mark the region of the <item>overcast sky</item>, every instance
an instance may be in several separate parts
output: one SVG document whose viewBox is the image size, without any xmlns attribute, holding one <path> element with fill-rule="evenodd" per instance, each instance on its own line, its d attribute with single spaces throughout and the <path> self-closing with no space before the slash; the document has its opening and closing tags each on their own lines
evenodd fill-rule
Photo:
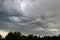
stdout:
<svg viewBox="0 0 60 40">
<path fill-rule="evenodd" d="M 47 35 L 45 36 L 49 35 L 47 36 L 52 35 L 50 36 L 55 35 L 56 35 L 60 34 L 60 0 L 0 0 L 0 30 L 4 30 L 8 32 L 11 31 L 17 31 L 27 34 L 35 34 L 43 36 Z"/>
</svg>

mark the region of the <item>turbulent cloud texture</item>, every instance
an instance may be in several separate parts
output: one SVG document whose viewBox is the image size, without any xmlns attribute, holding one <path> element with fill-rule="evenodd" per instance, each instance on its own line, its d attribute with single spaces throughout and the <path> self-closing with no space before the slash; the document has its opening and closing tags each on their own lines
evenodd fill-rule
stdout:
<svg viewBox="0 0 60 40">
<path fill-rule="evenodd" d="M 0 28 L 1 30 L 12 31 L 19 31 L 23 33 L 30 34 L 35 34 L 44 36 L 44 35 L 48 36 L 49 35 L 53 36 L 51 35 L 56 35 L 60 33 L 60 0 L 0 0 Z"/>
</svg>

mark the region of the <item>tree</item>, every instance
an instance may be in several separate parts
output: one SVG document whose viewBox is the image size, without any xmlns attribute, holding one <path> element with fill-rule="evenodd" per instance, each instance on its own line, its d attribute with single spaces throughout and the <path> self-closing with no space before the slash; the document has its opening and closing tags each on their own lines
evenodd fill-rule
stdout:
<svg viewBox="0 0 60 40">
<path fill-rule="evenodd" d="M 0 40 L 2 40 L 2 36 L 0 34 Z"/>
<path fill-rule="evenodd" d="M 21 40 L 22 38 L 22 34 L 19 32 L 12 32 L 14 33 L 11 32 L 9 33 L 8 34 L 5 38 L 5 40 Z"/>
<path fill-rule="evenodd" d="M 12 40 L 13 36 L 13 33 L 11 32 L 9 32 L 7 36 L 6 35 L 5 40 Z"/>
</svg>

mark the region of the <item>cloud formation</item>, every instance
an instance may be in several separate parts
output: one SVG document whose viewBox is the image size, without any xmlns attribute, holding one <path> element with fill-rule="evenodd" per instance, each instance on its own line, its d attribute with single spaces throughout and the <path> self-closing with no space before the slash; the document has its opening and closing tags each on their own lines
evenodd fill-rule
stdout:
<svg viewBox="0 0 60 40">
<path fill-rule="evenodd" d="M 12 31 L 18 31 L 28 34 L 32 33 L 30 34 L 44 35 L 42 36 L 47 35 L 56 35 L 60 33 L 60 8 L 59 10 L 60 6 L 60 0 L 0 0 L 0 28 L 1 30 Z"/>
</svg>

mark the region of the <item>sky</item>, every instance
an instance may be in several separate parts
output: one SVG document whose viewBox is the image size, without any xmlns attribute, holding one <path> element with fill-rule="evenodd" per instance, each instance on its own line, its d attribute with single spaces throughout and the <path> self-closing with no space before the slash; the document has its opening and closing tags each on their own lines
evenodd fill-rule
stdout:
<svg viewBox="0 0 60 40">
<path fill-rule="evenodd" d="M 25 34 L 34 34 L 42 36 L 51 36 L 60 34 L 60 0 L 0 0 L 0 30 L 1 32 L 0 33 L 5 32 L 4 34 L 9 32 L 12 31 L 16 31 L 21 32 Z"/>
</svg>

